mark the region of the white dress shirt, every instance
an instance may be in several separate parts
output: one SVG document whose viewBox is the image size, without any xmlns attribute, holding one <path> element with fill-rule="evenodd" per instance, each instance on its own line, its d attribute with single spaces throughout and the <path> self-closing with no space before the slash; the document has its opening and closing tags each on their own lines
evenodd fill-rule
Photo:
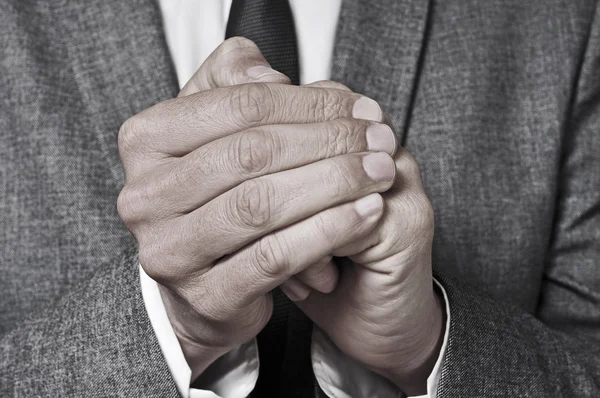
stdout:
<svg viewBox="0 0 600 398">
<path fill-rule="evenodd" d="M 191 389 L 191 372 L 167 316 L 156 282 L 149 277 L 140 266 L 140 282 L 146 309 L 165 359 L 180 392 L 184 398 L 246 398 L 254 388 L 259 374 L 259 361 L 257 344 L 255 339 L 236 348 L 213 363 L 205 372 L 202 389 Z M 232 0 L 159 0 L 167 42 L 175 67 L 180 87 L 184 86 L 201 64 L 223 40 Z M 313 370 L 320 386 L 329 397 L 344 398 L 358 398 L 367 397 L 396 398 L 403 395 L 398 388 L 384 378 L 372 372 L 340 351 L 321 330 L 314 327 L 311 345 L 311 354 Z M 329 79 L 335 34 L 341 0 L 290 0 L 297 33 L 302 84 Z M 434 398 L 447 343 L 450 320 L 448 301 L 444 289 L 438 284 L 443 292 L 447 311 L 446 333 L 440 355 L 427 382 L 427 397 Z"/>
</svg>

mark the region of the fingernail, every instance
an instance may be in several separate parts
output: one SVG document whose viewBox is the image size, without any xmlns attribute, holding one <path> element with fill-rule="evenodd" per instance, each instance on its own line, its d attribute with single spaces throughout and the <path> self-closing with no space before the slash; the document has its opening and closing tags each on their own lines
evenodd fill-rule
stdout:
<svg viewBox="0 0 600 398">
<path fill-rule="evenodd" d="M 254 66 L 247 69 L 247 75 L 251 78 L 256 79 L 260 79 L 268 75 L 282 75 L 281 73 L 267 66 L 261 65 L 257 65 L 259 66 Z"/>
<path fill-rule="evenodd" d="M 363 96 L 356 101 L 353 106 L 352 116 L 357 119 L 362 119 L 375 121 L 379 122 L 382 121 L 382 111 L 380 107 L 377 102 L 367 97 Z"/>
<path fill-rule="evenodd" d="M 283 284 L 280 287 L 283 293 L 287 295 L 290 300 L 295 301 L 300 301 L 304 300 L 310 295 L 311 289 L 298 280 L 294 278 L 290 278 Z"/>
<path fill-rule="evenodd" d="M 366 138 L 369 151 L 379 151 L 386 152 L 391 155 L 393 155 L 396 149 L 396 137 L 392 130 L 388 125 L 382 124 L 374 124 L 367 127 L 366 134 Z"/>
<path fill-rule="evenodd" d="M 383 203 L 382 199 L 380 195 L 375 193 L 376 194 L 371 194 L 360 199 L 355 202 L 355 209 L 359 215 L 366 218 L 377 214 L 381 211 L 383 207 Z"/>
<path fill-rule="evenodd" d="M 389 181 L 393 179 L 395 175 L 395 164 L 392 158 L 387 154 L 382 152 L 378 152 L 367 155 L 363 158 L 363 167 L 367 175 L 373 180 L 382 182 L 385 181 Z"/>
</svg>

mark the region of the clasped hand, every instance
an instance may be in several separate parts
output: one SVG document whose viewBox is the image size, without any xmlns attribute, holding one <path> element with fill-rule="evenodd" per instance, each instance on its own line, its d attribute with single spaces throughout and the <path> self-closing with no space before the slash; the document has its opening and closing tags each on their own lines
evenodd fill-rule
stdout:
<svg viewBox="0 0 600 398">
<path fill-rule="evenodd" d="M 296 88 L 285 76 L 270 69 L 256 46 L 246 39 L 236 38 L 224 42 L 206 61 L 176 99 L 160 103 L 124 122 L 119 134 L 119 148 L 127 179 L 118 201 L 119 214 L 138 242 L 140 262 L 146 273 L 158 282 L 167 313 L 195 378 L 220 356 L 257 335 L 273 313 L 270 291 L 280 286 L 344 353 L 393 381 L 407 394 L 423 393 L 426 379 L 438 355 L 443 328 L 443 310 L 432 284 L 431 263 L 433 212 L 422 185 L 417 164 L 407 151 L 399 147 L 378 103 L 334 82 L 322 82 Z M 345 258 L 338 264 L 332 263 L 332 256 Z"/>
</svg>

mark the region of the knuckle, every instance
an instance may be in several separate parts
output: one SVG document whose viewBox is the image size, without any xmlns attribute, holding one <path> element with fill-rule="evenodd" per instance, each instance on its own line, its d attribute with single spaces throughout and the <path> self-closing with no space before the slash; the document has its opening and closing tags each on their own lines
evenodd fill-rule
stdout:
<svg viewBox="0 0 600 398">
<path fill-rule="evenodd" d="M 117 200 L 117 211 L 120 217 L 127 226 L 131 215 L 131 202 L 128 191 L 126 187 L 124 187 L 119 194 Z"/>
<path fill-rule="evenodd" d="M 287 274 L 289 271 L 289 262 L 284 254 L 284 249 L 280 240 L 273 237 L 259 239 L 256 245 L 255 256 L 254 260 L 257 271 L 263 276 L 268 278 L 272 278 Z"/>
<path fill-rule="evenodd" d="M 171 278 L 167 268 L 163 266 L 158 253 L 157 254 L 156 246 L 145 242 L 139 242 L 138 256 L 140 264 L 148 276 L 159 283 L 166 286 Z"/>
<path fill-rule="evenodd" d="M 126 170 L 136 168 L 140 162 L 155 158 L 161 152 L 156 146 L 157 136 L 156 132 L 160 129 L 160 121 L 168 114 L 164 111 L 168 104 L 165 104 L 173 100 L 167 100 L 137 114 L 126 120 L 121 126 L 118 133 L 117 144 L 119 153 Z"/>
<path fill-rule="evenodd" d="M 160 232 L 154 231 L 151 233 L 146 232 L 142 238 L 138 241 L 138 259 L 145 272 L 153 279 L 164 286 L 173 286 L 177 285 L 179 291 L 183 291 L 189 284 L 185 285 L 189 280 L 190 273 L 194 267 L 198 265 L 198 259 L 196 255 L 186 250 L 184 241 L 174 240 L 169 237 L 171 235 L 169 227 L 161 226 Z M 203 274 L 197 270 L 194 280 L 197 284 Z"/>
<path fill-rule="evenodd" d="M 342 118 L 344 119 L 337 119 L 329 123 L 326 123 L 327 127 L 326 135 L 327 143 L 324 147 L 326 151 L 326 156 L 331 157 L 355 151 L 361 150 L 361 142 L 359 136 L 359 134 L 361 123 L 352 119 Z"/>
<path fill-rule="evenodd" d="M 234 205 L 236 207 L 234 211 L 243 225 L 255 229 L 263 229 L 267 227 L 271 219 L 272 213 L 271 202 L 272 204 L 272 194 L 273 190 L 268 182 L 264 181 L 260 182 L 255 180 L 248 180 L 241 184 L 237 192 Z"/>
<path fill-rule="evenodd" d="M 269 169 L 272 163 L 273 144 L 273 140 L 271 135 L 263 131 L 255 130 L 251 130 L 239 135 L 239 139 L 236 145 L 237 149 L 235 155 L 241 170 L 245 173 L 251 175 L 258 174 Z"/>
<path fill-rule="evenodd" d="M 326 120 L 338 118 L 341 109 L 342 97 L 341 92 L 337 92 L 337 90 L 316 90 L 316 106 L 314 107 L 315 117 L 318 119 Z"/>
<path fill-rule="evenodd" d="M 251 126 L 259 124 L 267 120 L 269 116 L 271 105 L 273 102 L 273 94 L 267 84 L 261 83 L 252 83 L 239 86 L 233 91 L 231 109 L 234 109 L 234 114 L 240 119 L 242 123 Z"/>
<path fill-rule="evenodd" d="M 139 114 L 126 120 L 121 126 L 118 135 L 118 146 L 121 156 L 125 158 L 139 147 L 139 143 L 141 142 L 141 138 L 143 127 L 142 118 Z"/>
<path fill-rule="evenodd" d="M 117 199 L 117 210 L 120 217 L 125 224 L 130 230 L 139 228 L 142 225 L 166 216 L 173 210 L 170 207 L 164 204 L 163 194 L 167 190 L 162 186 L 169 183 L 161 180 L 159 182 L 127 184 L 120 193 Z"/>
<path fill-rule="evenodd" d="M 139 190 L 126 186 L 120 191 L 117 201 L 117 210 L 120 217 L 124 223 L 130 230 L 134 228 L 143 221 L 145 217 L 142 215 L 146 212 L 142 211 L 143 202 L 140 198 Z"/>
</svg>

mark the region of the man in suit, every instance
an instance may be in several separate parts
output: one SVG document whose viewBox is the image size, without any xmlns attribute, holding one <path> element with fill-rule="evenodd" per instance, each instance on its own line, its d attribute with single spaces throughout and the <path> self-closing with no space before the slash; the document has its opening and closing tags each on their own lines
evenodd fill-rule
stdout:
<svg viewBox="0 0 600 398">
<path fill-rule="evenodd" d="M 246 40 L 234 39 L 212 55 L 179 94 L 156 3 L 141 2 L 2 2 L 2 146 L 1 239 L 2 289 L 1 391 L 3 396 L 178 396 L 173 367 L 146 308 L 138 277 L 138 262 L 157 283 L 168 317 L 194 379 L 203 379 L 217 360 L 257 335 L 262 364 L 255 394 L 346 396 L 313 388 L 324 381 L 305 371 L 311 368 L 309 322 L 348 359 L 381 378 L 378 390 L 444 396 L 596 396 L 600 385 L 600 170 L 598 44 L 600 38 L 596 2 L 553 1 L 537 5 L 508 0 L 496 2 L 342 1 L 331 72 L 333 81 L 295 88 L 285 75 L 270 71 L 258 48 Z M 387 121 L 396 129 L 396 139 L 385 138 Z M 272 289 L 275 293 L 277 323 L 271 319 Z M 270 350 L 268 342 L 284 341 L 283 350 Z M 297 307 L 287 305 L 279 290 L 297 301 Z M 139 247 L 119 221 L 118 209 Z M 436 391 L 426 391 L 432 375 Z"/>
</svg>

